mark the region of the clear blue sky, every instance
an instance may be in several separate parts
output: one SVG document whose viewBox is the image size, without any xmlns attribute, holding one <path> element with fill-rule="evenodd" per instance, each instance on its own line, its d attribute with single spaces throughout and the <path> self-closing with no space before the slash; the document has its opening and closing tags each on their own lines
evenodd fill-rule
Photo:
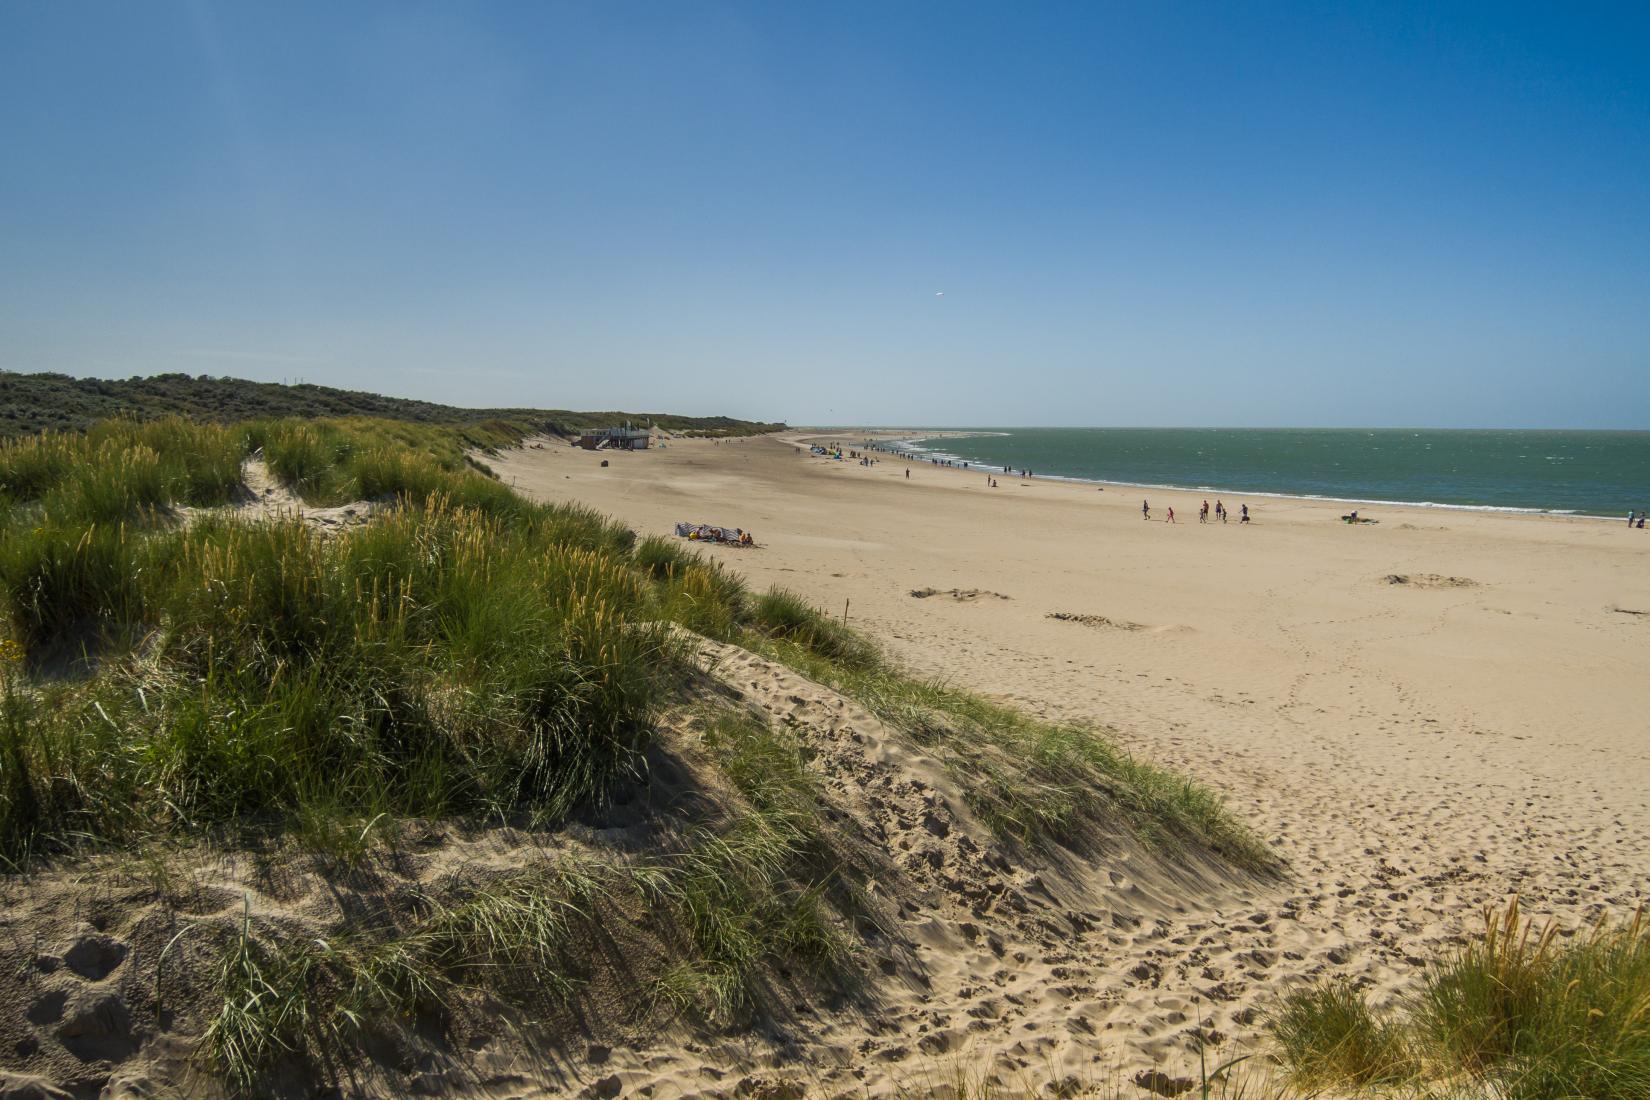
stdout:
<svg viewBox="0 0 1650 1100">
<path fill-rule="evenodd" d="M 142 3 L 0 0 L 0 368 L 106 376 L 175 371 L 310 381 L 472 405 L 616 406 L 787 419 L 796 423 L 1358 425 L 1650 427 L 1650 6 L 1518 5 L 779 3 Z"/>
</svg>

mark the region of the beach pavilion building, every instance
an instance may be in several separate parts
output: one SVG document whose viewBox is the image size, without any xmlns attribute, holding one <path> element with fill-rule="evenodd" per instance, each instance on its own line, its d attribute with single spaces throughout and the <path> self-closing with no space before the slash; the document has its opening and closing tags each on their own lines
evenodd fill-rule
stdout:
<svg viewBox="0 0 1650 1100">
<path fill-rule="evenodd" d="M 588 450 L 616 449 L 633 450 L 647 449 L 651 444 L 652 429 L 636 429 L 627 424 L 589 431 L 578 437 L 575 444 Z"/>
</svg>

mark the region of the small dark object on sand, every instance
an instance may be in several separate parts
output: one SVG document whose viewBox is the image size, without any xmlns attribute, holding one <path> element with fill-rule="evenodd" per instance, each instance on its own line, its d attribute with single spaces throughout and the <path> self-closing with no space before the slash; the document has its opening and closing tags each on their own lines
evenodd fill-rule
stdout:
<svg viewBox="0 0 1650 1100">
<path fill-rule="evenodd" d="M 1196 1087 L 1196 1082 L 1188 1077 L 1171 1077 L 1159 1070 L 1143 1070 L 1135 1076 L 1134 1083 L 1137 1087 L 1146 1090 L 1159 1096 L 1173 1098 L 1190 1091 Z"/>
</svg>

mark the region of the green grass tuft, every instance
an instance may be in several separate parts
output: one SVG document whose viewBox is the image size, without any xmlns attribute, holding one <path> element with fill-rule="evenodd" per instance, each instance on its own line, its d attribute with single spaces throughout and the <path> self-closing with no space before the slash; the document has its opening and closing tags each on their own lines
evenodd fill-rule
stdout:
<svg viewBox="0 0 1650 1100">
<path fill-rule="evenodd" d="M 1082 844 L 1094 830 L 1122 824 L 1150 843 L 1172 847 L 1190 842 L 1203 846 L 1235 864 L 1257 871 L 1273 871 L 1277 860 L 1248 829 L 1228 812 L 1217 793 L 1199 783 L 1129 756 L 1090 728 L 1043 722 L 940 682 L 913 678 L 883 662 L 874 650 L 855 652 L 850 662 L 837 661 L 815 644 L 807 630 L 774 633 L 760 618 L 740 641 L 859 701 L 875 714 L 936 754 L 963 788 L 972 808 L 998 835 L 1012 842 Z"/>
<path fill-rule="evenodd" d="M 336 937 L 297 936 L 246 916 L 222 948 L 214 981 L 222 1005 L 204 1033 L 199 1049 L 212 1068 L 243 1093 L 252 1093 L 283 1065 L 318 1079 L 324 1068 L 352 1058 L 366 1037 L 408 1028 L 419 1012 L 445 1012 L 456 995 L 475 991 L 536 1004 L 546 993 L 561 997 L 572 989 L 562 954 L 576 925 L 589 923 L 594 912 L 582 907 L 599 888 L 592 876 L 574 866 L 553 864 L 547 869 L 504 875 L 465 892 L 422 899 L 422 911 L 403 928 L 387 927 Z"/>
<path fill-rule="evenodd" d="M 680 931 L 685 958 L 662 975 L 655 990 L 667 1003 L 721 1025 L 737 1020 L 751 1007 L 753 981 L 765 964 L 781 960 L 799 963 L 820 976 L 839 974 L 852 953 L 838 911 L 852 902 L 842 876 L 854 874 L 853 862 L 833 839 L 822 810 L 822 797 L 793 736 L 743 713 L 711 713 L 702 724 L 704 745 L 744 802 L 739 813 L 720 828 L 702 827 L 691 832 L 673 856 L 632 868 L 632 880 Z"/>
<path fill-rule="evenodd" d="M 877 669 L 881 664 L 881 654 L 870 639 L 823 613 L 792 592 L 779 588 L 772 588 L 756 600 L 751 612 L 753 624 L 770 636 L 790 642 L 845 669 L 859 671 Z"/>
<path fill-rule="evenodd" d="M 1377 1018 L 1349 986 L 1324 986 L 1290 997 L 1270 1024 L 1284 1060 L 1304 1083 L 1328 1086 L 1402 1082 L 1412 1094 L 1431 1095 L 1469 1082 L 1483 1094 L 1514 1100 L 1566 1100 L 1577 1097 L 1619 1100 L 1650 1095 L 1650 927 L 1641 908 L 1622 924 L 1605 922 L 1561 940 L 1553 925 L 1539 932 L 1521 914 L 1516 899 L 1500 912 L 1488 912 L 1483 934 L 1430 966 L 1419 994 L 1386 1019 Z"/>
<path fill-rule="evenodd" d="M 1372 1013 L 1361 993 L 1344 980 L 1325 980 L 1288 996 L 1267 1024 L 1297 1082 L 1305 1087 L 1345 1084 L 1360 1088 L 1395 1084 L 1409 1079 L 1416 1073 L 1416 1063 L 1402 1030 Z"/>
</svg>

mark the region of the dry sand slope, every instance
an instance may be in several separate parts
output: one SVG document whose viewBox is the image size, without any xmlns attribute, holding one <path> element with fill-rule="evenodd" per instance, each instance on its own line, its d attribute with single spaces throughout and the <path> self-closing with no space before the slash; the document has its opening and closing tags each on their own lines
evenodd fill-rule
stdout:
<svg viewBox="0 0 1650 1100">
<path fill-rule="evenodd" d="M 994 490 L 981 473 L 887 460 L 872 468 L 809 457 L 792 437 L 742 441 L 673 441 L 665 451 L 597 456 L 560 446 L 512 452 L 493 464 L 504 479 L 536 499 L 585 501 L 649 533 L 667 533 L 677 519 L 753 528 L 759 550 L 711 549 L 756 586 L 787 585 L 877 635 L 909 666 L 1048 716 L 1100 722 L 1138 753 L 1213 782 L 1289 864 L 1288 880 L 1274 884 L 1156 886 L 1131 906 L 1141 926 L 1064 932 L 1062 950 L 1082 959 L 1079 979 L 1044 951 L 1006 968 L 1025 972 L 1011 1020 L 988 1032 L 988 1053 L 1012 1049 L 1053 1065 L 1185 1063 L 1198 1008 L 1235 1044 L 1254 1034 L 1253 1015 L 1299 975 L 1344 972 L 1395 996 L 1415 978 L 1417 961 L 1476 924 L 1479 907 L 1521 891 L 1528 911 L 1573 923 L 1638 903 L 1650 886 L 1650 618 L 1650 564 L 1650 537 L 1613 522 L 1367 507 L 1379 525 L 1344 526 L 1336 504 L 1231 497 L 1256 515 L 1252 526 L 1197 524 L 1199 495 L 1150 491 L 1156 521 L 1173 504 L 1179 524 L 1140 520 L 1141 490 L 999 478 Z M 937 973 L 924 1010 L 965 1013 L 981 960 L 947 940 L 960 954 Z M 898 1023 L 902 1041 L 851 1051 L 863 1059 L 921 1059 L 915 1015 Z"/>
</svg>

